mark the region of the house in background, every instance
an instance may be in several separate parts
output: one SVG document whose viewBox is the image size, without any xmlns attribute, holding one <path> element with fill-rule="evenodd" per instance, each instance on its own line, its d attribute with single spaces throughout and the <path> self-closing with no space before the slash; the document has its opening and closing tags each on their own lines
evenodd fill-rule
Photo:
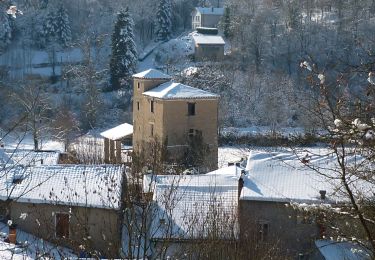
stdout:
<svg viewBox="0 0 375 260">
<path fill-rule="evenodd" d="M 122 155 L 122 143 L 126 143 L 130 144 L 133 132 L 133 126 L 129 124 L 125 123 L 100 133 L 101 136 L 104 137 L 104 163 L 115 163 L 119 164 L 123 162 Z"/>
<path fill-rule="evenodd" d="M 331 176 L 335 167 L 335 159 L 333 155 L 327 155 L 327 149 L 315 149 L 310 157 L 305 154 L 296 154 L 290 151 L 271 152 L 259 151 L 252 151 L 246 166 L 246 174 L 243 178 L 243 186 L 240 191 L 239 212 L 240 239 L 244 241 L 254 236 L 263 243 L 276 245 L 295 257 L 301 256 L 308 257 L 316 250 L 315 241 L 325 236 L 329 236 L 335 230 L 330 230 L 324 219 L 321 219 L 307 210 L 299 210 L 291 204 L 309 207 L 311 205 L 329 204 L 333 206 L 346 201 L 338 188 L 340 184 L 339 180 L 329 179 L 318 174 L 311 167 L 323 170 L 326 175 Z"/>
<path fill-rule="evenodd" d="M 196 167 L 205 172 L 212 170 L 217 169 L 218 157 L 218 106 L 219 96 L 215 94 L 179 83 L 172 82 L 170 76 L 154 69 L 150 69 L 140 73 L 133 75 L 134 85 L 133 110 L 133 125 L 134 129 L 133 138 L 133 150 L 139 153 L 149 151 L 151 143 L 158 144 L 166 149 L 167 157 L 167 161 L 174 163 L 184 164 L 192 167 Z"/>
<path fill-rule="evenodd" d="M 213 8 L 215 7 L 210 8 L 196 7 L 193 11 L 191 15 L 192 17 L 192 29 L 194 30 L 199 27 L 204 27 L 217 28 L 220 20 L 224 13 L 224 8 Z"/>
<path fill-rule="evenodd" d="M 0 179 L 0 207 L 2 220 L 10 219 L 18 228 L 55 244 L 69 247 L 78 252 L 83 245 L 88 252 L 94 250 L 104 257 L 117 258 L 121 247 L 121 199 L 124 170 L 123 166 L 99 165 L 57 165 L 26 167 L 9 165 L 4 170 L 6 177 Z"/>
<path fill-rule="evenodd" d="M 205 28 L 199 28 L 197 33 L 192 35 L 195 50 L 194 57 L 196 61 L 218 61 L 223 59 L 224 55 L 224 50 L 225 42 L 223 38 L 219 35 L 215 35 L 209 34 L 204 33 Z"/>
</svg>

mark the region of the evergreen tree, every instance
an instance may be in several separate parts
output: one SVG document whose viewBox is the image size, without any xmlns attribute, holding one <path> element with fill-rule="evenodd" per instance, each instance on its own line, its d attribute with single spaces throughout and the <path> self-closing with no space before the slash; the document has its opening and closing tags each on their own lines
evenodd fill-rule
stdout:
<svg viewBox="0 0 375 260">
<path fill-rule="evenodd" d="M 112 36 L 112 55 L 110 63 L 110 72 L 112 89 L 118 89 L 124 85 L 124 82 L 128 87 L 130 84 L 131 76 L 135 73 L 137 61 L 138 56 L 136 46 L 134 39 L 134 35 L 133 30 L 134 24 L 133 20 L 130 15 L 128 7 L 126 9 L 118 14 L 114 29 Z"/>
<path fill-rule="evenodd" d="M 228 7 L 227 6 L 224 10 L 224 14 L 222 22 L 224 35 L 226 38 L 230 38 L 231 36 L 231 27 L 230 12 L 230 8 Z"/>
<path fill-rule="evenodd" d="M 167 40 L 170 38 L 172 29 L 172 19 L 171 5 L 170 0 L 160 0 L 158 7 L 157 14 L 157 31 L 156 31 L 158 39 L 162 41 Z"/>
<path fill-rule="evenodd" d="M 0 48 L 5 48 L 11 41 L 12 36 L 12 32 L 11 19 L 9 15 L 8 16 L 5 12 L 1 14 L 0 15 Z"/>
<path fill-rule="evenodd" d="M 60 5 L 60 8 L 56 12 L 52 11 L 48 13 L 44 27 L 44 34 L 47 42 L 54 42 L 59 44 L 64 47 L 68 45 L 71 40 L 71 30 L 70 26 L 69 17 L 64 7 Z"/>
</svg>

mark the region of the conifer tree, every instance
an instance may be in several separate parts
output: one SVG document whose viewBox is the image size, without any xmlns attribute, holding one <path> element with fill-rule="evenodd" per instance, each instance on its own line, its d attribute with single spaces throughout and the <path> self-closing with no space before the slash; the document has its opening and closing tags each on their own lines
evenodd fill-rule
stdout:
<svg viewBox="0 0 375 260">
<path fill-rule="evenodd" d="M 231 37 L 231 27 L 230 12 L 230 8 L 228 7 L 227 6 L 224 10 L 224 14 L 222 22 L 223 26 L 224 37 L 229 38 Z"/>
<path fill-rule="evenodd" d="M 156 33 L 157 33 L 158 40 L 162 41 L 167 40 L 170 38 L 172 29 L 172 18 L 171 5 L 170 0 L 160 0 L 158 7 L 157 14 L 157 29 Z"/>
<path fill-rule="evenodd" d="M 130 86 L 131 76 L 135 73 L 137 61 L 137 55 L 138 57 L 136 46 L 134 39 L 134 35 L 133 30 L 134 24 L 133 20 L 130 15 L 128 8 L 118 14 L 114 29 L 112 36 L 112 55 L 110 63 L 110 79 L 113 91 L 124 86 Z"/>
<path fill-rule="evenodd" d="M 0 47 L 3 48 L 7 46 L 11 41 L 12 35 L 11 18 L 5 12 L 1 14 L 0 15 Z"/>
<path fill-rule="evenodd" d="M 59 6 L 61 7 L 56 11 L 52 11 L 48 13 L 44 27 L 44 34 L 47 42 L 54 42 L 59 44 L 64 47 L 68 45 L 71 40 L 71 30 L 70 25 L 69 18 L 68 14 L 63 6 Z"/>
</svg>

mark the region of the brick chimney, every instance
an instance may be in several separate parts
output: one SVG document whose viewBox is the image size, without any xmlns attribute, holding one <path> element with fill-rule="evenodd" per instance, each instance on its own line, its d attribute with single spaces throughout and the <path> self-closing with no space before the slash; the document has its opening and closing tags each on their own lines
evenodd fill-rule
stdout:
<svg viewBox="0 0 375 260">
<path fill-rule="evenodd" d="M 242 189 L 243 189 L 244 185 L 244 180 L 245 170 L 241 170 L 241 175 L 238 181 L 238 198 L 240 197 Z"/>
<path fill-rule="evenodd" d="M 326 190 L 321 190 L 319 191 L 321 200 L 325 200 L 326 198 Z"/>
<path fill-rule="evenodd" d="M 9 243 L 14 244 L 16 244 L 17 236 L 17 230 L 15 225 L 13 224 L 9 226 L 9 236 L 8 234 Z"/>
</svg>

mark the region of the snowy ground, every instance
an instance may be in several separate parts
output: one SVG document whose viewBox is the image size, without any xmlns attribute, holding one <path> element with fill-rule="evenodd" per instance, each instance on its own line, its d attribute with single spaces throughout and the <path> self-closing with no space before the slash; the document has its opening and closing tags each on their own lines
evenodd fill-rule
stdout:
<svg viewBox="0 0 375 260">
<path fill-rule="evenodd" d="M 28 260 L 29 259 L 65 259 L 69 258 L 73 259 L 77 259 L 77 256 L 73 254 L 71 250 L 67 249 L 68 248 L 59 247 L 34 236 L 30 234 L 17 229 L 17 245 L 11 244 L 4 241 L 8 236 L 9 232 L 8 226 L 0 222 L 0 259 Z M 45 257 L 40 257 L 42 255 Z"/>
<path fill-rule="evenodd" d="M 234 135 L 238 137 L 248 136 L 263 135 L 268 135 L 272 133 L 273 132 L 271 128 L 270 127 L 258 126 L 253 126 L 249 127 L 229 127 L 222 129 L 221 134 L 225 136 L 226 135 Z M 299 135 L 303 135 L 306 131 L 302 128 L 294 127 L 285 127 L 283 128 L 277 128 L 277 133 L 281 135 L 283 137 L 287 137 Z"/>
<path fill-rule="evenodd" d="M 26 136 L 24 133 L 18 134 L 14 133 L 7 134 L 3 139 L 1 133 L 0 134 L 0 141 L 4 144 L 4 148 L 7 149 L 33 149 L 34 147 L 32 136 L 28 134 Z M 41 144 L 40 142 L 41 148 L 41 150 L 43 150 L 64 151 L 64 146 L 61 142 L 49 139 L 42 139 Z"/>
<path fill-rule="evenodd" d="M 182 69 L 191 66 L 188 56 L 194 53 L 193 41 L 190 33 L 184 33 L 179 36 L 164 43 L 158 44 L 153 42 L 148 45 L 145 49 L 144 53 L 141 54 L 142 59 L 145 52 L 149 52 L 149 49 L 154 48 L 151 54 L 138 63 L 137 73 L 151 68 L 155 68 L 163 70 L 168 70 L 170 66 L 176 67 L 174 63 L 178 63 L 181 67 L 182 64 Z"/>
</svg>

